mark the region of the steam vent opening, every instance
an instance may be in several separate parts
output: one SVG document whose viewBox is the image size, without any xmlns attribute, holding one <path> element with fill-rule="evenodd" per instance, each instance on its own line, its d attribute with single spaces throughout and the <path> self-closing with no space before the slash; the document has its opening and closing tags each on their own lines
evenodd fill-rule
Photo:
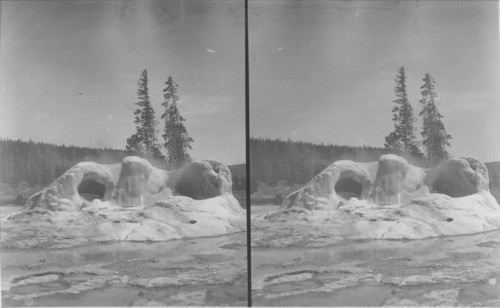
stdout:
<svg viewBox="0 0 500 308">
<path fill-rule="evenodd" d="M 360 183 L 348 177 L 344 177 L 339 180 L 336 184 L 334 188 L 338 196 L 342 197 L 346 200 L 348 200 L 353 197 L 360 198 L 363 189 L 363 185 Z"/>
<path fill-rule="evenodd" d="M 106 189 L 106 187 L 102 184 L 92 179 L 86 179 L 88 180 L 84 180 L 79 184 L 78 188 L 78 192 L 82 198 L 83 198 L 88 201 L 91 201 L 95 199 L 100 199 L 101 201 L 104 197 Z"/>
</svg>

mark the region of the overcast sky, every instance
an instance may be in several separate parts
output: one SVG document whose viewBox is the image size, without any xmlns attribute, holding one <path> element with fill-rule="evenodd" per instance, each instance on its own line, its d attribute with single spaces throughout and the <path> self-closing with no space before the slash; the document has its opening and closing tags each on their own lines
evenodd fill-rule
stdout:
<svg viewBox="0 0 500 308">
<path fill-rule="evenodd" d="M 498 3 L 494 1 L 419 1 L 356 2 L 350 1 L 249 1 L 250 35 L 251 136 L 340 144 L 382 146 L 386 135 L 392 130 L 391 114 L 395 74 L 400 66 L 405 65 L 410 99 L 417 114 L 422 109 L 419 105 L 421 80 L 427 71 L 435 78 L 437 91 L 442 100 L 439 106 L 448 132 L 453 136 L 451 153 L 456 156 L 471 155 L 485 161 L 500 160 L 500 96 Z M 244 86 L 243 1 L 183 1 L 1 1 L 0 64 L 0 137 L 88 146 L 124 148 L 126 139 L 134 133 L 133 114 L 138 79 L 143 68 L 149 69 L 150 93 L 157 115 L 161 114 L 162 91 L 167 76 L 172 75 L 178 82 L 187 129 L 195 140 L 193 154 L 194 158 L 215 158 L 229 164 L 244 162 Z"/>
<path fill-rule="evenodd" d="M 442 101 L 438 106 L 444 117 L 444 125 L 452 136 L 450 153 L 455 156 L 473 156 L 484 161 L 500 160 L 500 103 L 498 2 L 493 1 L 379 1 L 358 2 L 348 1 L 250 1 L 250 60 L 251 136 L 266 137 L 339 144 L 383 146 L 384 138 L 393 130 L 392 115 L 394 92 L 394 79 L 400 66 L 405 66 L 409 97 L 417 116 L 420 111 L 420 87 L 425 73 L 430 73 L 437 82 L 436 89 Z"/>
<path fill-rule="evenodd" d="M 143 68 L 148 70 L 150 81 L 150 96 L 158 118 L 163 112 L 161 107 L 164 83 L 171 74 L 179 85 L 179 92 L 182 102 L 181 109 L 188 132 L 194 139 L 192 155 L 197 159 L 216 159 L 228 164 L 245 162 L 244 98 L 244 1 L 186 1 L 1 1 L 0 64 L 0 136 L 61 144 L 124 149 L 127 140 L 135 131 L 133 110 L 136 100 L 137 81 Z"/>
</svg>

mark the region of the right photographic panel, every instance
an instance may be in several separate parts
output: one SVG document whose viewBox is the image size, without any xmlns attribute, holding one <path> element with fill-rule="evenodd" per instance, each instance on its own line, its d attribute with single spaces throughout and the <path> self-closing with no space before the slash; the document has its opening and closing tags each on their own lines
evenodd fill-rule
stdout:
<svg viewBox="0 0 500 308">
<path fill-rule="evenodd" d="M 500 94 L 499 5 L 498 1 L 249 1 L 248 16 L 249 20 L 250 152 L 252 304 L 258 306 L 500 306 Z"/>
</svg>

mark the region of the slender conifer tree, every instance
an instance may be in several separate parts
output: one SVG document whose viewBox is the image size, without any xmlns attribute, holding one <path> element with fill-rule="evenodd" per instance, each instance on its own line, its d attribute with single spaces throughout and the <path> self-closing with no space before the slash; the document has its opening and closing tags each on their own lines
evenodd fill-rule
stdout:
<svg viewBox="0 0 500 308">
<path fill-rule="evenodd" d="M 413 109 L 408 99 L 406 84 L 405 68 L 401 66 L 395 79 L 396 84 L 394 90 L 397 98 L 393 101 L 395 104 L 392 111 L 393 112 L 394 130 L 385 139 L 385 146 L 386 148 L 405 152 L 411 154 L 421 154 L 418 142 L 415 135 L 415 126 L 416 120 L 413 114 Z"/>
<path fill-rule="evenodd" d="M 419 115 L 423 117 L 423 126 L 421 134 L 423 138 L 423 143 L 425 150 L 425 155 L 427 161 L 432 167 L 450 156 L 446 149 L 447 146 L 450 146 L 451 135 L 448 134 L 441 120 L 443 117 L 436 107 L 439 99 L 435 90 L 435 81 L 427 72 L 423 80 L 425 82 L 421 87 L 422 91 L 421 92 L 422 97 L 420 101 L 423 107 Z"/>
<path fill-rule="evenodd" d="M 188 150 L 192 149 L 191 144 L 193 140 L 189 135 L 184 124 L 185 120 L 180 113 L 178 104 L 179 100 L 178 89 L 177 91 L 178 85 L 170 75 L 166 82 L 167 87 L 163 90 L 164 94 L 164 101 L 162 105 L 165 109 L 165 111 L 161 118 L 165 120 L 164 135 L 163 133 L 164 145 L 167 155 L 167 161 L 170 168 L 178 168 L 187 164 L 191 159 Z"/>
<path fill-rule="evenodd" d="M 129 138 L 127 140 L 126 150 L 142 156 L 151 157 L 161 157 L 162 155 L 157 143 L 156 128 L 157 122 L 155 118 L 155 112 L 150 101 L 148 84 L 149 82 L 147 70 L 146 69 L 142 71 L 141 76 L 138 82 L 138 88 L 137 93 L 138 97 L 137 108 L 134 112 L 135 118 L 134 122 L 136 125 L 136 133 Z"/>
</svg>

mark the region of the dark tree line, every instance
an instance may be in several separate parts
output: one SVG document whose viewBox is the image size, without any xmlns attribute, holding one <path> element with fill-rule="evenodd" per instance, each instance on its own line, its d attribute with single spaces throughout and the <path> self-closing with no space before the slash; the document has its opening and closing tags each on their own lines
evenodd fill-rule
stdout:
<svg viewBox="0 0 500 308">
<path fill-rule="evenodd" d="M 236 191 L 239 190 L 246 190 L 246 182 L 247 184 L 246 176 L 243 176 L 235 174 L 232 173 L 232 180 L 233 184 L 232 189 Z"/>
<path fill-rule="evenodd" d="M 300 184 L 305 183 L 318 174 L 325 168 L 336 160 L 341 160 L 345 159 L 360 162 L 365 162 L 376 161 L 382 155 L 392 153 L 404 156 L 411 163 L 422 166 L 423 164 L 422 156 L 408 154 L 401 151 L 375 147 L 363 146 L 356 147 L 354 146 L 316 144 L 305 142 L 284 141 L 279 139 L 257 138 L 250 138 L 249 146 L 250 148 L 250 156 L 251 180 L 253 184 L 256 181 L 261 181 L 272 184 L 285 179 L 290 184 Z"/>
<path fill-rule="evenodd" d="M 100 149 L 86 147 L 66 146 L 65 145 L 59 146 L 47 143 L 6 139 L 0 138 L 0 182 L 16 185 L 20 182 L 25 181 L 32 185 L 38 184 L 45 185 L 50 183 L 76 163 L 84 161 L 92 161 L 105 164 L 118 163 L 128 154 L 125 151 L 106 148 Z"/>
<path fill-rule="evenodd" d="M 246 165 L 244 162 L 243 164 L 239 164 L 228 166 L 231 172 L 233 185 L 233 190 L 245 190 L 247 181 L 246 174 Z"/>
<path fill-rule="evenodd" d="M 86 161 L 90 161 L 103 164 L 109 164 L 120 163 L 125 157 L 130 155 L 128 151 L 106 148 L 97 148 L 57 145 L 42 142 L 38 142 L 6 139 L 0 137 L 0 183 L 6 183 L 16 187 L 19 182 L 28 182 L 31 186 L 38 185 L 48 185 L 74 165 L 80 162 Z M 244 164 L 240 165 L 230 166 L 233 184 L 233 190 L 246 190 L 246 178 L 244 170 Z M 160 159 L 150 159 L 151 164 L 158 168 L 165 169 L 165 161 Z"/>
<path fill-rule="evenodd" d="M 495 162 L 485 163 L 485 164 L 488 169 L 489 173 L 489 182 L 490 188 L 499 188 L 500 186 L 500 161 Z"/>
</svg>

